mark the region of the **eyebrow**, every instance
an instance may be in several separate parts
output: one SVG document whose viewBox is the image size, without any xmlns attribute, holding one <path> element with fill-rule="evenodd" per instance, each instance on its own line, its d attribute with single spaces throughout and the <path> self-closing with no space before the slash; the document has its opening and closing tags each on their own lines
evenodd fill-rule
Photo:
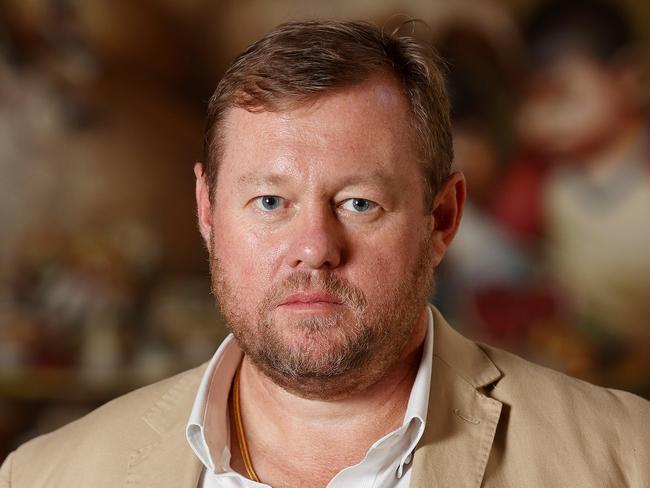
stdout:
<svg viewBox="0 0 650 488">
<path fill-rule="evenodd" d="M 374 171 L 369 173 L 352 175 L 342 180 L 340 183 L 343 187 L 365 184 L 388 187 L 392 186 L 394 182 L 392 178 L 380 171 Z M 238 179 L 238 186 L 265 186 L 263 185 L 277 186 L 290 180 L 287 176 L 275 173 L 263 176 L 251 172 L 241 175 Z"/>
<path fill-rule="evenodd" d="M 275 186 L 280 184 L 288 180 L 288 177 L 278 174 L 270 174 L 265 176 L 261 176 L 253 172 L 249 172 L 242 175 L 238 178 L 238 186 L 246 186 L 257 185 L 255 186 L 270 185 Z"/>
<path fill-rule="evenodd" d="M 353 175 L 345 179 L 341 182 L 343 186 L 352 186 L 362 184 L 368 184 L 389 187 L 394 184 L 394 180 L 383 172 L 377 170 L 369 173 Z"/>
</svg>

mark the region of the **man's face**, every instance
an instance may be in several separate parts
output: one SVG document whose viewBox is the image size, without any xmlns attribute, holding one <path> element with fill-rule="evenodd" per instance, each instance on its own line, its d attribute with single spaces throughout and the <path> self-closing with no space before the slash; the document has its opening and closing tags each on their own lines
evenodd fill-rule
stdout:
<svg viewBox="0 0 650 488">
<path fill-rule="evenodd" d="M 425 209 L 423 174 L 410 136 L 408 104 L 392 79 L 379 78 L 320 98 L 313 103 L 288 112 L 252 112 L 232 108 L 224 124 L 223 152 L 211 218 L 210 254 L 213 288 L 227 321 L 244 352 L 268 376 L 283 387 L 304 397 L 335 398 L 375 383 L 395 363 L 417 325 L 421 326 L 433 268 L 439 258 L 431 247 L 433 215 Z"/>
</svg>

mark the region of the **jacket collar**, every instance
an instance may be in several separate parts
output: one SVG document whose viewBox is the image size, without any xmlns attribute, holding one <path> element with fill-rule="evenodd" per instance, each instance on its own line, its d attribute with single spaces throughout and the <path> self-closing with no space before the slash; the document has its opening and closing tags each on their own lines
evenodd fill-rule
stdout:
<svg viewBox="0 0 650 488">
<path fill-rule="evenodd" d="M 434 486 L 479 487 L 482 481 L 494 438 L 502 407 L 501 403 L 485 395 L 482 389 L 498 381 L 502 374 L 481 348 L 452 329 L 437 310 L 433 309 L 434 321 L 434 356 L 427 422 L 424 434 L 415 452 L 411 486 L 416 487 Z"/>
<path fill-rule="evenodd" d="M 171 386 L 154 405 L 149 408 L 143 416 L 144 423 L 148 426 L 147 435 L 143 435 L 142 444 L 131 453 L 125 483 L 130 488 L 197 488 L 202 466 L 187 443 L 185 436 L 186 424 L 199 383 L 206 365 L 202 366 L 187 372 L 172 380 Z"/>
</svg>

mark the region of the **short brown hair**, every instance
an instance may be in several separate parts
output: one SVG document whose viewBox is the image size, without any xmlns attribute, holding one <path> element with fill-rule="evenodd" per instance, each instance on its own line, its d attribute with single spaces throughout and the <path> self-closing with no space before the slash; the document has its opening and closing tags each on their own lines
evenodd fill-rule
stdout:
<svg viewBox="0 0 650 488">
<path fill-rule="evenodd" d="M 412 37 L 387 33 L 368 23 L 347 21 L 303 21 L 282 24 L 239 55 L 223 76 L 209 102 L 204 137 L 205 170 L 212 201 L 216 184 L 218 165 L 223 153 L 219 131 L 228 109 L 235 107 L 252 111 L 283 111 L 316 98 L 321 94 L 363 82 L 377 74 L 390 74 L 402 85 L 412 116 L 415 142 L 422 159 L 427 190 L 427 202 L 431 206 L 435 194 L 449 174 L 453 155 L 449 114 L 449 104 L 440 62 L 432 47 Z"/>
</svg>

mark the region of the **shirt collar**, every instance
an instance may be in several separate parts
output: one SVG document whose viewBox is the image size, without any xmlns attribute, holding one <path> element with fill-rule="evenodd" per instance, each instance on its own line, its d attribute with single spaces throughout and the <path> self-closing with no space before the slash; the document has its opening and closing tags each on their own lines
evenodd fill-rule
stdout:
<svg viewBox="0 0 650 488">
<path fill-rule="evenodd" d="M 415 428 L 411 432 L 411 442 L 408 449 L 401 457 L 399 467 L 397 473 L 398 478 L 401 478 L 405 465 L 410 463 L 412 457 L 412 453 L 423 434 L 427 416 L 429 400 L 432 369 L 434 333 L 433 318 L 430 306 L 427 306 L 427 329 L 420 364 L 412 388 L 407 406 L 403 425 L 414 424 Z"/>
<path fill-rule="evenodd" d="M 186 428 L 187 441 L 194 452 L 208 470 L 212 472 L 224 472 L 229 470 L 230 458 L 229 440 L 230 436 L 228 409 L 228 398 L 232 381 L 243 354 L 231 333 L 222 343 L 209 362 L 201 381 Z M 408 449 L 401 454 L 400 462 L 397 472 L 398 477 L 402 476 L 405 465 L 410 464 L 412 452 L 422 436 L 427 416 L 432 366 L 434 331 L 431 307 L 427 306 L 427 328 L 421 360 L 409 398 L 403 424 L 397 431 L 412 437 Z M 215 436 L 209 447 L 205 433 L 209 426 Z M 371 449 L 382 443 L 391 433 L 376 442 Z M 213 455 L 219 453 L 215 463 Z M 212 408 L 208 412 L 208 403 Z"/>
<path fill-rule="evenodd" d="M 186 437 L 195 454 L 210 471 L 224 471 L 228 469 L 230 460 L 229 439 L 230 435 L 228 411 L 228 401 L 231 384 L 238 366 L 242 358 L 242 352 L 232 334 L 229 334 L 217 350 L 211 359 L 200 383 L 186 429 Z M 206 432 L 208 426 L 214 426 L 213 432 L 215 437 L 208 447 Z M 212 456 L 215 452 L 219 454 L 216 464 Z M 212 409 L 208 411 L 208 405 L 212 405 Z"/>
</svg>

